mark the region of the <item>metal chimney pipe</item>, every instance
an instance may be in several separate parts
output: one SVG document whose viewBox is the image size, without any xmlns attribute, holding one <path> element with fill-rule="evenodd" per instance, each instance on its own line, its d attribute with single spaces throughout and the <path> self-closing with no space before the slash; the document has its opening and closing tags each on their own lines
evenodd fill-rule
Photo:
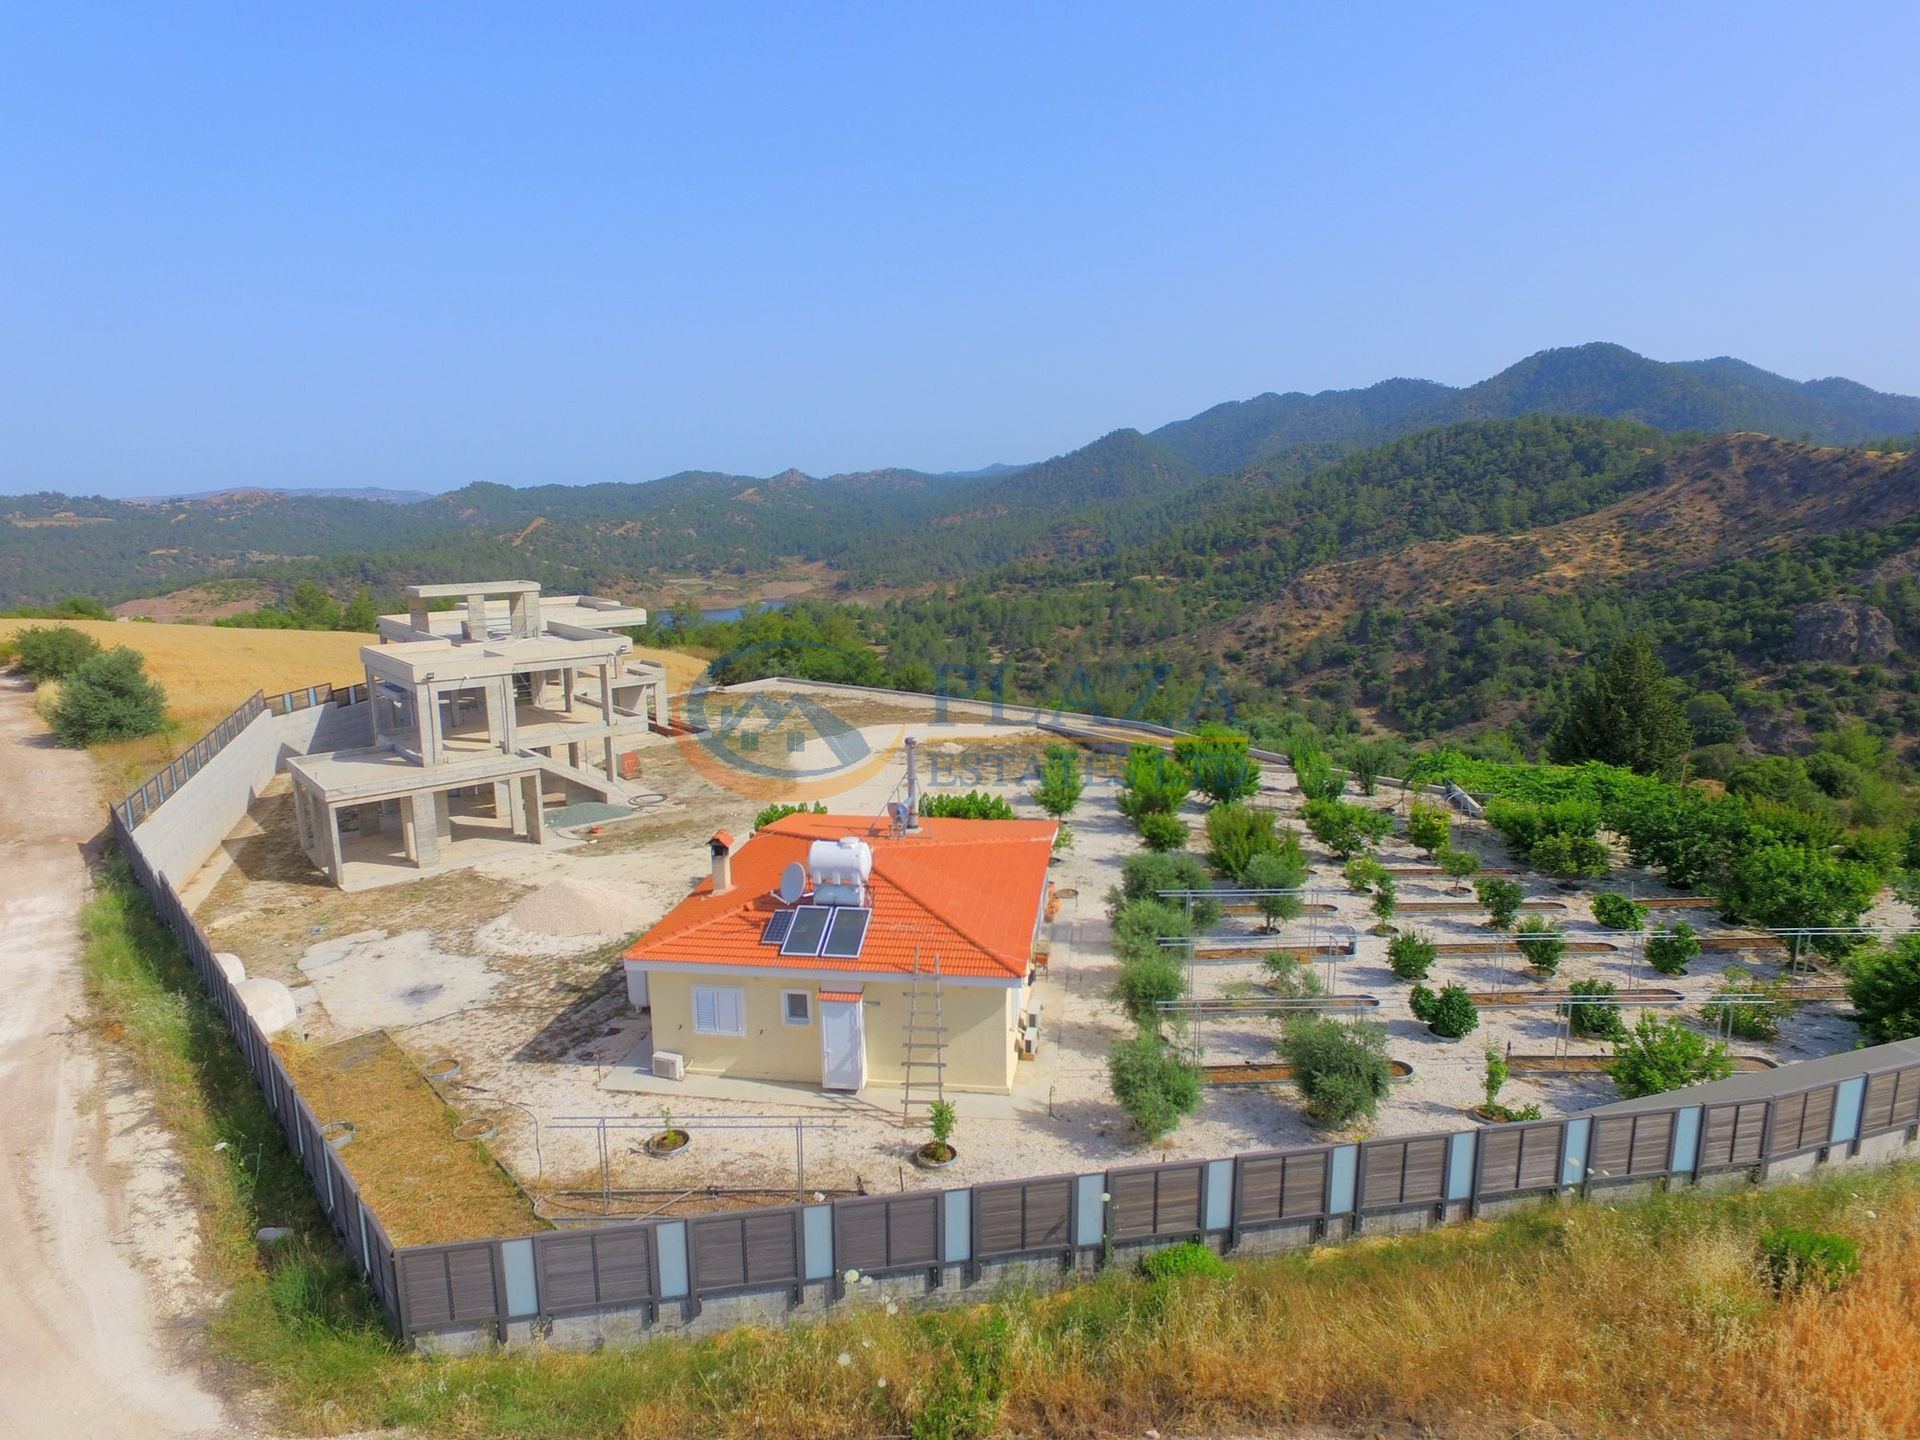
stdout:
<svg viewBox="0 0 1920 1440">
<path fill-rule="evenodd" d="M 905 826 L 906 832 L 910 834 L 920 830 L 919 797 L 916 756 L 918 741 L 916 737 L 909 736 L 904 740 L 907 766 L 907 791 L 906 802 L 907 812 Z"/>
</svg>

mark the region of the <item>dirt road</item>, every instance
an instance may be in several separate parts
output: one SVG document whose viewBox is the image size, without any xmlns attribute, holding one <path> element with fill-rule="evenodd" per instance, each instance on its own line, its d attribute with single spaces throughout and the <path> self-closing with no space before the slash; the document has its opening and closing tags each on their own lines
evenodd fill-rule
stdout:
<svg viewBox="0 0 1920 1440">
<path fill-rule="evenodd" d="M 30 690 L 14 677 L 0 677 L 0 1435 L 78 1440 L 110 1437 L 167 1440 L 243 1435 L 183 1359 L 179 1338 L 163 1337 L 157 1315 L 191 1303 L 194 1223 L 177 1190 L 166 1141 L 129 1087 L 117 1083 L 69 1018 L 82 1013 L 77 924 L 87 880 L 80 846 L 101 828 L 89 757 L 51 748 L 32 716 Z"/>
</svg>

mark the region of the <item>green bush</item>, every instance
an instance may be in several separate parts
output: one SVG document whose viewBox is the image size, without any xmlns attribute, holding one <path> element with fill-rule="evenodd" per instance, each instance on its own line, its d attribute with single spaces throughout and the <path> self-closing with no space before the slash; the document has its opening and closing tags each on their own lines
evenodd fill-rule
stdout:
<svg viewBox="0 0 1920 1440">
<path fill-rule="evenodd" d="M 1609 1072 L 1624 1098 L 1635 1098 L 1677 1090 L 1695 1084 L 1727 1078 L 1732 1072 L 1732 1061 L 1724 1044 L 1711 1042 L 1678 1019 L 1643 1015 L 1636 1026 L 1617 1044 Z"/>
<path fill-rule="evenodd" d="M 1207 814 L 1205 823 L 1209 859 L 1215 869 L 1239 883 L 1245 883 L 1249 865 L 1256 856 L 1277 852 L 1280 844 L 1271 811 L 1253 809 L 1240 801 L 1216 804 Z"/>
<path fill-rule="evenodd" d="M 141 654 L 127 647 L 117 647 L 86 660 L 64 679 L 51 718 L 54 733 L 61 746 L 80 747 L 95 743 L 138 738 L 160 732 L 165 726 L 165 691 L 145 674 Z"/>
<path fill-rule="evenodd" d="M 1437 958 L 1437 947 L 1434 941 L 1426 935 L 1409 930 L 1398 930 L 1388 944 L 1388 963 L 1394 974 L 1404 980 L 1423 981 Z"/>
<path fill-rule="evenodd" d="M 1184 801 L 1190 788 L 1190 776 L 1167 751 L 1155 745 L 1137 744 L 1131 747 L 1115 801 L 1121 813 L 1137 823 L 1148 814 L 1171 815 Z"/>
<path fill-rule="evenodd" d="M 1153 953 L 1121 961 L 1111 995 L 1135 1021 L 1143 1024 L 1159 1022 L 1159 1002 L 1178 1000 L 1185 992 L 1185 977 L 1182 965 L 1170 950 L 1161 946 Z"/>
<path fill-rule="evenodd" d="M 1109 1077 L 1113 1095 L 1148 1140 L 1157 1140 L 1177 1128 L 1180 1119 L 1197 1108 L 1201 1097 L 1201 1072 L 1164 1043 L 1153 1029 L 1143 1027 L 1135 1035 L 1116 1041 L 1109 1055 Z"/>
<path fill-rule="evenodd" d="M 920 816 L 931 818 L 949 818 L 983 820 L 1010 820 L 1017 817 L 1011 805 L 1005 798 L 983 792 L 969 791 L 963 794 L 946 793 L 922 795 L 919 807 Z"/>
<path fill-rule="evenodd" d="M 1677 976 L 1685 973 L 1687 966 L 1700 952 L 1701 946 L 1694 928 L 1683 921 L 1670 928 L 1660 930 L 1648 935 L 1645 944 L 1646 958 L 1651 967 L 1663 974 Z"/>
<path fill-rule="evenodd" d="M 1445 874 L 1455 881 L 1455 890 L 1462 888 L 1460 883 L 1476 874 L 1481 867 L 1478 857 L 1471 852 L 1458 850 L 1449 846 L 1437 851 L 1435 858 Z"/>
<path fill-rule="evenodd" d="M 1593 898 L 1592 908 L 1595 921 L 1609 930 L 1638 931 L 1645 922 L 1647 908 L 1624 894 L 1604 893 Z"/>
<path fill-rule="evenodd" d="M 1858 1272 L 1860 1265 L 1858 1244 L 1854 1240 L 1836 1234 L 1793 1227 L 1780 1227 L 1766 1232 L 1761 1238 L 1761 1256 L 1775 1290 L 1781 1293 L 1805 1287 L 1835 1290 Z"/>
<path fill-rule="evenodd" d="M 1144 898 L 1124 903 L 1114 914 L 1112 922 L 1112 943 L 1116 954 L 1122 961 L 1145 956 L 1166 954 L 1168 948 L 1159 943 L 1162 938 L 1187 936 L 1190 932 L 1188 913 L 1178 902 Z"/>
<path fill-rule="evenodd" d="M 1185 848 L 1190 837 L 1187 824 L 1175 815 L 1150 811 L 1135 818 L 1135 826 L 1143 844 L 1152 852 L 1165 853 Z"/>
<path fill-rule="evenodd" d="M 1445 807 L 1416 802 L 1410 804 L 1407 823 L 1407 834 L 1411 843 L 1431 858 L 1448 847 L 1452 822 L 1451 814 Z"/>
<path fill-rule="evenodd" d="M 1492 929 L 1505 930 L 1511 927 L 1525 897 L 1525 892 L 1517 882 L 1501 877 L 1482 877 L 1475 884 L 1475 892 L 1488 913 L 1487 925 Z"/>
<path fill-rule="evenodd" d="M 1365 894 L 1373 890 L 1379 882 L 1387 878 L 1387 869 L 1377 858 L 1371 855 L 1360 855 L 1349 859 L 1343 869 L 1343 875 L 1352 893 Z"/>
<path fill-rule="evenodd" d="M 1393 877 L 1383 872 L 1376 883 L 1371 908 L 1379 923 L 1375 933 L 1384 933 L 1397 908 L 1397 884 Z"/>
<path fill-rule="evenodd" d="M 1244 799 L 1257 793 L 1260 785 L 1260 768 L 1250 757 L 1248 737 L 1213 726 L 1203 726 L 1200 734 L 1176 740 L 1173 747 L 1174 758 L 1189 775 L 1192 790 L 1204 795 L 1217 805 Z"/>
<path fill-rule="evenodd" d="M 1550 922 L 1534 915 L 1523 921 L 1515 933 L 1516 944 L 1532 967 L 1549 975 L 1557 974 L 1566 948 L 1565 927 L 1558 922 Z"/>
<path fill-rule="evenodd" d="M 1232 1275 L 1231 1267 L 1211 1248 L 1196 1241 L 1187 1241 L 1147 1255 L 1140 1262 L 1141 1273 L 1151 1279 L 1168 1280 L 1185 1277 L 1203 1277 L 1209 1279 L 1224 1279 Z"/>
<path fill-rule="evenodd" d="M 1617 1042 L 1625 1038 L 1626 1032 L 1618 1007 L 1594 1005 L 1563 1005 L 1556 1012 L 1568 1021 L 1569 1036 L 1576 1038 L 1597 1039 Z M 1617 987 L 1613 982 L 1597 979 L 1574 981 L 1569 988 L 1573 997 L 1611 998 L 1617 996 Z"/>
<path fill-rule="evenodd" d="M 1409 1005 L 1415 1016 L 1428 1024 L 1435 1034 L 1443 1038 L 1454 1039 L 1464 1037 L 1478 1027 L 1478 1009 L 1463 986 L 1449 984 L 1437 993 L 1422 984 L 1416 984 L 1409 998 Z"/>
<path fill-rule="evenodd" d="M 1048 748 L 1040 764 L 1037 782 L 1031 793 L 1034 800 L 1049 817 L 1062 821 L 1075 809 L 1083 794 L 1085 780 L 1080 750 L 1071 745 L 1058 745 Z"/>
<path fill-rule="evenodd" d="M 828 814 L 828 809 L 824 803 L 816 802 L 811 805 L 800 803 L 775 803 L 764 808 L 754 818 L 754 831 L 760 831 L 791 814 Z"/>
<path fill-rule="evenodd" d="M 33 626 L 18 632 L 13 641 L 14 653 L 23 672 L 35 682 L 63 679 L 100 652 L 100 646 L 92 636 L 68 626 L 49 627 Z"/>
<path fill-rule="evenodd" d="M 1594 836 L 1551 834 L 1543 837 L 1533 846 L 1527 861 L 1534 868 L 1558 880 L 1598 879 L 1606 875 L 1610 865 L 1610 854 L 1605 845 Z"/>
<path fill-rule="evenodd" d="M 1784 978 L 1757 982 L 1745 968 L 1735 965 L 1724 969 L 1722 986 L 1702 1008 L 1702 1019 L 1715 1029 L 1725 1028 L 1732 1036 L 1755 1041 L 1767 1041 L 1776 1039 L 1780 1025 L 1796 1008 L 1790 996 L 1790 985 Z M 1755 1000 L 1737 1000 L 1726 998 L 1733 995 L 1752 995 Z"/>
<path fill-rule="evenodd" d="M 1892 946 L 1854 958 L 1848 989 L 1864 1038 L 1877 1045 L 1920 1035 L 1920 935 L 1900 936 Z"/>
<path fill-rule="evenodd" d="M 1337 799 L 1344 792 L 1344 778 L 1337 773 L 1329 756 L 1315 746 L 1303 744 L 1290 749 L 1288 753 L 1289 763 L 1294 770 L 1301 794 L 1310 802 L 1318 800 L 1329 801 Z"/>
<path fill-rule="evenodd" d="M 1285 1027 L 1279 1049 L 1307 1101 L 1308 1114 L 1323 1124 L 1339 1128 L 1363 1117 L 1372 1119 L 1391 1082 L 1391 1069 L 1386 1049 L 1387 1040 L 1385 1026 L 1365 1021 L 1348 1022 L 1320 1015 L 1293 1016 Z"/>
<path fill-rule="evenodd" d="M 1301 854 L 1297 834 L 1289 829 L 1284 832 L 1283 849 L 1255 855 L 1248 865 L 1243 880 L 1247 887 L 1266 892 L 1296 891 L 1303 885 L 1307 877 L 1307 867 Z M 1304 897 L 1294 893 L 1263 893 L 1255 897 L 1255 903 L 1261 912 L 1266 930 L 1272 930 L 1282 923 L 1298 918 L 1304 911 Z"/>
<path fill-rule="evenodd" d="M 1309 800 L 1303 810 L 1307 826 L 1314 836 L 1337 856 L 1345 859 L 1373 846 L 1392 830 L 1392 815 L 1374 808 L 1330 799 Z"/>
<path fill-rule="evenodd" d="M 1201 892 L 1203 897 L 1192 902 L 1192 914 L 1195 930 L 1205 930 L 1218 923 L 1222 914 L 1220 903 L 1204 896 L 1213 886 L 1212 876 L 1199 858 L 1185 851 L 1139 853 L 1127 856 L 1122 865 L 1120 886 L 1108 894 L 1109 917 L 1114 919 L 1127 900 L 1156 898 L 1161 892 L 1178 890 Z"/>
</svg>

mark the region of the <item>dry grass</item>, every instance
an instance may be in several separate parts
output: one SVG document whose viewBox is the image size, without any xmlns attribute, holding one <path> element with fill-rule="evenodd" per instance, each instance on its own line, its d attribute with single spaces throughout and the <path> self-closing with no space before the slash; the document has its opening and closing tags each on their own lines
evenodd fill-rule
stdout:
<svg viewBox="0 0 1920 1440">
<path fill-rule="evenodd" d="M 345 1119 L 356 1125 L 355 1137 L 339 1152 L 368 1206 L 379 1215 L 395 1245 L 426 1244 L 530 1233 L 543 1227 L 527 1199 L 479 1143 L 456 1140 L 452 1131 L 462 1118 L 442 1101 L 412 1062 L 386 1034 L 378 1032 L 319 1049 L 294 1043 L 275 1046 L 319 1120 Z"/>
</svg>

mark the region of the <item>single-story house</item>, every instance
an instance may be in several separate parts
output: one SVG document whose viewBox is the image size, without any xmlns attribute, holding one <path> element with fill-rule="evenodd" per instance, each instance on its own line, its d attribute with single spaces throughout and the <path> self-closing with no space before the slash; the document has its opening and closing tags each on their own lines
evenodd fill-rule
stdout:
<svg viewBox="0 0 1920 1440">
<path fill-rule="evenodd" d="M 1054 821 L 923 818 L 913 827 L 868 816 L 797 814 L 773 822 L 739 846 L 723 831 L 709 841 L 713 874 L 626 951 L 623 958 L 632 1003 L 651 1011 L 653 1051 L 682 1057 L 687 1073 L 801 1083 L 854 1092 L 870 1081 L 900 1084 L 908 1053 L 909 998 L 917 984 L 921 997 L 916 1064 L 936 1057 L 928 1047 L 936 967 L 947 1091 L 1009 1093 L 1029 1016 L 1029 986 L 1049 890 L 1048 868 L 1058 828 Z M 916 1067 L 915 1084 L 934 1078 Z"/>
</svg>

